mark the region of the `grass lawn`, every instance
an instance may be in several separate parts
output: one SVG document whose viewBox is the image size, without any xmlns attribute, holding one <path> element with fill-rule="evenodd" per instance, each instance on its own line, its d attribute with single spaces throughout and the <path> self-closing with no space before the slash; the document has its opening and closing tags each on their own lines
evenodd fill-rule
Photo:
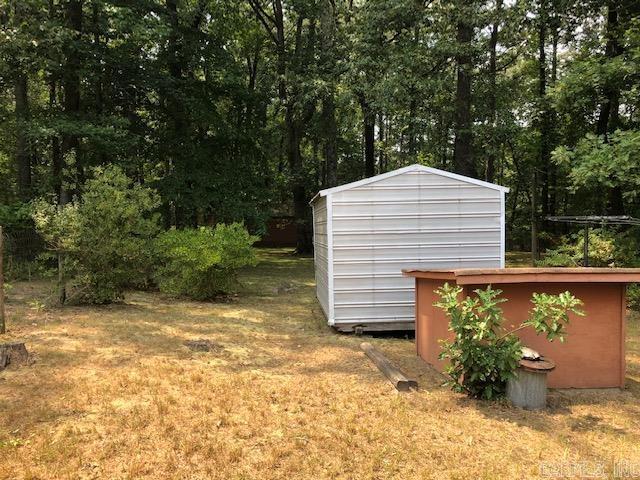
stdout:
<svg viewBox="0 0 640 480">
<path fill-rule="evenodd" d="M 327 327 L 314 296 L 312 259 L 298 259 L 283 251 L 264 250 L 258 267 L 243 273 L 243 293 L 226 303 L 202 303 L 169 299 L 157 293 L 130 293 L 125 304 L 105 307 L 71 307 L 39 311 L 30 301 L 47 296 L 52 286 L 47 282 L 17 283 L 11 292 L 8 308 L 9 332 L 3 339 L 23 339 L 36 359 L 32 365 L 0 372 L 0 478 L 93 478 L 258 479 L 285 478 L 460 478 L 537 478 L 540 462 L 587 462 L 587 468 L 601 461 L 608 476 L 613 476 L 613 461 L 624 459 L 640 464 L 640 331 L 638 318 L 629 319 L 626 391 L 552 392 L 548 412 L 528 412 L 499 403 L 475 402 L 441 387 L 442 377 L 416 357 L 413 341 L 401 338 L 368 338 L 421 384 L 419 391 L 398 394 L 358 348 L 362 338 L 334 333 Z M 219 346 L 213 352 L 191 352 L 183 342 L 202 338 L 211 340 Z"/>
</svg>

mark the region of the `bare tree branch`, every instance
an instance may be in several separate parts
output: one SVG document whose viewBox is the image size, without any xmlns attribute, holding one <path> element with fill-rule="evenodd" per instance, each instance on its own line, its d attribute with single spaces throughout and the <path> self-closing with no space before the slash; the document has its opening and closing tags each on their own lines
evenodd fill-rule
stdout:
<svg viewBox="0 0 640 480">
<path fill-rule="evenodd" d="M 248 0 L 249 4 L 252 8 L 257 18 L 264 27 L 268 35 L 269 35 L 276 45 L 278 45 L 278 40 L 276 36 L 273 32 L 273 27 L 275 24 L 275 20 L 266 13 L 260 4 L 260 0 Z"/>
</svg>

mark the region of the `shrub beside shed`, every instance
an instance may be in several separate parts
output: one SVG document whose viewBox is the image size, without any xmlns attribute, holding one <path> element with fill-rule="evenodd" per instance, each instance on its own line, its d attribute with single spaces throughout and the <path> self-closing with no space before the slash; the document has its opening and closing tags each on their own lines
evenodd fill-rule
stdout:
<svg viewBox="0 0 640 480">
<path fill-rule="evenodd" d="M 348 184 L 320 191 L 310 202 L 313 209 L 315 270 L 318 300 L 330 325 L 342 331 L 365 330 L 410 330 L 414 328 L 414 286 L 411 280 L 402 276 L 401 270 L 416 268 L 442 269 L 504 266 L 505 228 L 505 187 L 421 165 L 414 165 Z"/>
</svg>

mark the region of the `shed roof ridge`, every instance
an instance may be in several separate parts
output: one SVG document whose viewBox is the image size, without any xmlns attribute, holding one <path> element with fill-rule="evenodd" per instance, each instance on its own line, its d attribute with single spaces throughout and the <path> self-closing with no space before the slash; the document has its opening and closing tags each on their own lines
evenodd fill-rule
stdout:
<svg viewBox="0 0 640 480">
<path fill-rule="evenodd" d="M 405 173 L 415 171 L 434 174 L 454 179 L 471 184 L 485 187 L 503 192 L 509 192 L 509 188 L 503 186 L 466 176 L 431 167 L 424 166 L 419 164 L 414 164 L 384 173 L 342 185 L 321 190 L 311 199 L 310 204 L 319 197 L 323 197 L 329 194 L 343 191 L 362 186 L 399 175 Z"/>
</svg>

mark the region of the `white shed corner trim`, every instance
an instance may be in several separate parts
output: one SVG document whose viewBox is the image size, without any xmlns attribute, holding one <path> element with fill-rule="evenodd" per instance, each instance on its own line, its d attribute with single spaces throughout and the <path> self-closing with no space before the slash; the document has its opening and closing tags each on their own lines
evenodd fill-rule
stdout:
<svg viewBox="0 0 640 480">
<path fill-rule="evenodd" d="M 504 267 L 505 239 L 505 187 L 421 165 L 414 165 L 362 180 L 320 191 L 311 201 L 314 229 L 314 257 L 317 297 L 329 324 L 347 332 L 359 327 L 366 330 L 414 329 L 414 295 L 413 280 L 402 276 L 402 268 L 429 268 Z"/>
</svg>

